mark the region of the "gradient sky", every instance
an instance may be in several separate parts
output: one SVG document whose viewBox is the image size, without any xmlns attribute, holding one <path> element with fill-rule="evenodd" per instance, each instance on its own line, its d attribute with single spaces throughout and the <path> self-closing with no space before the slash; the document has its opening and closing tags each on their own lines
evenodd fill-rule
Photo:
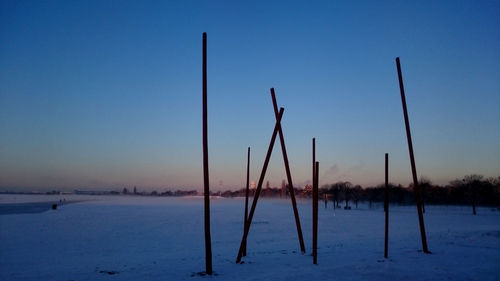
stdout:
<svg viewBox="0 0 500 281">
<path fill-rule="evenodd" d="M 252 146 L 251 179 L 258 180 L 275 121 L 268 88 L 275 87 L 279 106 L 285 107 L 282 123 L 295 185 L 300 186 L 311 181 L 311 138 L 317 137 L 317 158 L 320 163 L 320 185 L 345 180 L 365 186 L 383 183 L 384 153 L 390 153 L 390 182 L 407 184 L 412 181 L 395 62 L 398 55 L 401 59 L 418 174 L 440 184 L 475 172 L 488 177 L 500 175 L 500 1 L 111 1 L 10 1 L 0 0 L 0 188 L 12 190 L 16 188 L 119 188 L 136 186 L 140 189 L 202 188 L 201 46 L 202 32 L 208 32 L 208 84 L 210 181 L 212 190 L 242 188 L 245 183 L 247 146 Z M 281 150 L 276 143 L 267 176 L 273 186 L 278 186 L 285 177 Z"/>
</svg>

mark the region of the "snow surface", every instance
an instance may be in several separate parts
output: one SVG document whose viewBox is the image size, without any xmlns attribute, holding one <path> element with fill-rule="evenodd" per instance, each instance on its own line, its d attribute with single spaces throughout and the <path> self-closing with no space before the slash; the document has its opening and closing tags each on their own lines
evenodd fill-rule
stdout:
<svg viewBox="0 0 500 281">
<path fill-rule="evenodd" d="M 422 253 L 416 210 L 414 206 L 390 206 L 389 259 L 383 259 L 384 233 L 384 212 L 380 203 L 371 209 L 365 204 L 351 210 L 333 210 L 331 203 L 326 210 L 321 201 L 319 211 L 318 265 L 313 265 L 311 255 L 312 211 L 310 200 L 299 200 L 298 204 L 307 253 L 301 255 L 290 200 L 260 199 L 249 234 L 247 256 L 242 264 L 235 263 L 243 228 L 243 198 L 226 199 L 216 198 L 211 199 L 212 241 L 214 276 L 201 276 L 197 273 L 205 270 L 203 224 L 203 201 L 201 197 L 168 198 L 162 197 L 54 195 L 0 195 L 0 205 L 36 202 L 79 201 L 75 203 L 61 205 L 55 210 L 33 213 L 0 215 L 0 280 L 244 280 L 500 280 L 500 210 L 489 208 L 478 208 L 478 216 L 473 216 L 469 206 L 426 206 L 425 222 L 430 255 Z"/>
</svg>

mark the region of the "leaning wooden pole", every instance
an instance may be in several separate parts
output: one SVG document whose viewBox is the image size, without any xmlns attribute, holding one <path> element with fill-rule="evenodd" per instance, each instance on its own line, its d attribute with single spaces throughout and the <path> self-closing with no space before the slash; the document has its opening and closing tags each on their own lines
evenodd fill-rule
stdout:
<svg viewBox="0 0 500 281">
<path fill-rule="evenodd" d="M 204 217 L 205 239 L 206 270 L 206 273 L 210 275 L 212 274 L 212 255 L 211 246 L 210 223 L 210 200 L 209 179 L 208 156 L 208 147 L 207 124 L 207 34 L 203 32 L 202 63 L 202 71 L 203 105 L 203 160 L 204 182 Z"/>
<path fill-rule="evenodd" d="M 388 234 L 389 214 L 389 194 L 388 173 L 388 153 L 385 153 L 385 198 L 384 202 L 385 220 L 385 231 L 384 252 L 384 258 L 388 258 Z"/>
<path fill-rule="evenodd" d="M 247 158 L 247 171 L 246 184 L 245 201 L 245 205 L 244 224 L 244 233 L 246 227 L 248 215 L 248 208 L 249 188 L 249 182 L 250 162 L 250 147 L 248 147 Z M 243 251 L 243 256 L 246 256 L 246 242 L 245 240 Z"/>
<path fill-rule="evenodd" d="M 278 116 L 268 149 L 259 180 L 254 196 L 252 204 L 245 228 L 245 229 L 239 249 L 236 261 L 238 264 L 241 260 L 243 252 L 243 248 L 246 243 L 251 224 L 257 203 L 260 194 L 267 169 L 272 152 L 272 151 L 280 125 L 280 124 L 284 110 L 281 106 Z"/>
<path fill-rule="evenodd" d="M 319 175 L 319 162 L 316 161 L 315 164 L 313 184 L 313 264 L 317 264 L 317 247 L 318 241 L 317 243 L 318 231 L 318 197 Z"/>
<path fill-rule="evenodd" d="M 425 228 L 423 214 L 421 206 L 421 197 L 418 182 L 413 150 L 412 141 L 406 103 L 403 81 L 399 57 L 397 57 L 396 61 L 399 83 L 403 110 L 406 130 L 408 146 L 410 158 L 412 174 L 413 178 L 414 190 L 416 201 L 420 229 L 423 251 L 425 253 L 431 253 L 428 249 L 427 244 Z"/>
<path fill-rule="evenodd" d="M 281 124 L 278 131 L 280 140 L 284 163 L 286 173 L 288 182 L 288 186 L 294 214 L 299 241 L 301 252 L 305 254 L 305 247 L 301 227 L 300 220 L 296 204 L 296 200 L 294 192 L 294 188 L 292 180 L 286 148 L 283 134 Z M 270 88 L 275 115 L 278 119 L 278 110 L 277 103 L 275 95 L 274 88 Z"/>
</svg>

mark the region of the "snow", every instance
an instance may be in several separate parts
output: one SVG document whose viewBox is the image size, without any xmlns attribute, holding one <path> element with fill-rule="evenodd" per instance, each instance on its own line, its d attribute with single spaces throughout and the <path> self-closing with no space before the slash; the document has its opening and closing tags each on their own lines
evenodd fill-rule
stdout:
<svg viewBox="0 0 500 281">
<path fill-rule="evenodd" d="M 500 280 L 500 211 L 493 208 L 478 208 L 478 216 L 473 216 L 469 206 L 426 206 L 425 222 L 430 254 L 422 253 L 416 208 L 412 206 L 390 206 L 389 260 L 383 258 L 384 236 L 384 212 L 380 203 L 371 209 L 365 204 L 351 210 L 333 210 L 331 203 L 326 210 L 321 201 L 319 210 L 318 265 L 312 265 L 311 249 L 312 213 L 310 200 L 297 200 L 307 252 L 301 255 L 290 200 L 260 199 L 249 234 L 247 256 L 242 264 L 235 263 L 243 229 L 244 199 L 240 198 L 228 199 L 214 197 L 211 201 L 211 221 L 214 276 L 201 276 L 197 273 L 205 270 L 203 224 L 203 199 L 199 197 L 172 198 L 168 197 L 53 195 L 0 195 L 0 205 L 36 202 L 56 202 L 62 199 L 72 202 L 44 212 L 0 215 L 0 280 L 202 280 L 403 280 Z"/>
</svg>

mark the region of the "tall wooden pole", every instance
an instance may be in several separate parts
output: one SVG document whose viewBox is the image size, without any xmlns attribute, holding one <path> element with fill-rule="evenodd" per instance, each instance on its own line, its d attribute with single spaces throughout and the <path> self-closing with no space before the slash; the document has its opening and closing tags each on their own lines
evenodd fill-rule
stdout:
<svg viewBox="0 0 500 281">
<path fill-rule="evenodd" d="M 206 273 L 210 275 L 212 274 L 212 255 L 211 246 L 210 223 L 210 200 L 209 179 L 208 156 L 207 116 L 207 34 L 203 32 L 203 48 L 202 55 L 203 59 L 202 66 L 202 72 L 203 80 L 202 84 L 203 90 L 203 160 L 204 182 L 204 217 L 205 239 L 206 270 Z"/>
<path fill-rule="evenodd" d="M 255 193 L 250 211 L 245 228 L 245 232 L 244 232 L 238 253 L 236 263 L 239 263 L 241 260 L 243 252 L 243 248 L 246 242 L 249 231 L 255 210 L 265 176 L 275 141 L 278 131 L 280 127 L 280 124 L 284 110 L 281 106 L 271 140 L 268 149 L 259 180 Z"/>
<path fill-rule="evenodd" d="M 385 220 L 385 234 L 384 253 L 384 257 L 388 259 L 388 234 L 389 214 L 389 195 L 388 174 L 388 153 L 385 153 L 385 198 L 384 202 Z"/>
<path fill-rule="evenodd" d="M 312 141 L 312 214 L 313 230 L 312 228 L 313 236 L 313 243 L 312 247 L 313 257 L 313 264 L 317 264 L 317 212 L 316 191 L 316 170 L 315 149 L 315 138 L 313 138 Z"/>
<path fill-rule="evenodd" d="M 249 188 L 249 181 L 250 161 L 250 147 L 248 147 L 247 158 L 247 171 L 246 184 L 245 201 L 245 205 L 244 224 L 244 233 L 247 224 L 248 212 L 248 208 Z M 243 251 L 243 256 L 246 256 L 246 248 L 247 244 L 245 240 Z"/>
<path fill-rule="evenodd" d="M 300 220 L 296 204 L 296 200 L 294 190 L 289 164 L 285 143 L 283 134 L 281 125 L 278 130 L 281 146 L 288 183 L 288 186 L 294 214 L 299 241 L 301 252 L 305 254 L 305 247 L 301 227 Z M 275 95 L 274 88 L 270 88 L 275 115 L 278 119 L 278 110 L 277 103 Z"/>
<path fill-rule="evenodd" d="M 315 167 L 314 171 L 315 173 L 313 181 L 313 264 L 317 264 L 317 247 L 318 225 L 318 197 L 319 175 L 319 162 L 315 161 Z"/>
<path fill-rule="evenodd" d="M 413 150 L 410 128 L 409 120 L 407 110 L 405 95 L 403 81 L 399 57 L 397 57 L 396 61 L 399 83 L 400 90 L 405 123 L 409 152 L 413 179 L 414 189 L 418 214 L 419 223 L 422 243 L 423 251 L 425 253 L 431 253 L 428 249 L 427 244 L 425 228 L 423 214 L 421 206 L 421 200 L 419 187 L 418 182 Z"/>
</svg>

